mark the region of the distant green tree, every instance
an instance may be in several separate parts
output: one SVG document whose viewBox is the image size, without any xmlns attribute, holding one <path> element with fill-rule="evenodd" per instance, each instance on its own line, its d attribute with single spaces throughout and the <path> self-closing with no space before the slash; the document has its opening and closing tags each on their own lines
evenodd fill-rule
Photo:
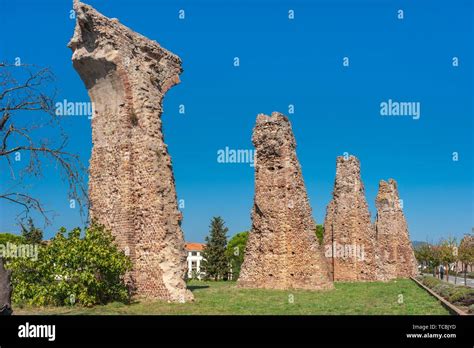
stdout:
<svg viewBox="0 0 474 348">
<path fill-rule="evenodd" d="M 316 237 L 318 238 L 319 244 L 319 245 L 323 245 L 324 231 L 324 226 L 320 224 L 317 224 L 315 229 Z"/>
<path fill-rule="evenodd" d="M 7 243 L 16 244 L 21 244 L 25 243 L 24 238 L 21 236 L 9 233 L 0 233 L 0 245 L 6 245 Z"/>
<path fill-rule="evenodd" d="M 439 244 L 440 260 L 444 266 L 446 270 L 446 278 L 449 282 L 449 267 L 452 262 L 457 262 L 458 258 L 458 252 L 457 243 L 455 238 L 450 237 L 450 238 L 442 240 Z"/>
<path fill-rule="evenodd" d="M 424 243 L 414 248 L 414 251 L 415 257 L 419 264 L 423 266 L 431 266 L 430 263 L 431 246 L 427 243 Z"/>
<path fill-rule="evenodd" d="M 220 217 L 213 217 L 211 221 L 210 230 L 210 234 L 206 238 L 206 245 L 203 251 L 203 259 L 202 266 L 205 273 L 205 278 L 216 280 L 223 279 L 227 281 L 229 269 L 229 262 L 226 254 L 227 238 L 226 234 L 228 230 L 223 219 Z"/>
<path fill-rule="evenodd" d="M 436 245 L 424 242 L 414 247 L 414 251 L 415 257 L 419 264 L 427 266 L 433 272 L 433 276 L 436 276 L 437 267 L 441 264 L 441 260 L 440 247 Z"/>
<path fill-rule="evenodd" d="M 238 279 L 240 272 L 241 266 L 243 262 L 245 249 L 248 238 L 249 233 L 250 232 L 247 231 L 238 233 L 231 238 L 227 245 L 227 249 L 226 253 L 230 264 L 232 269 L 232 279 L 234 280 Z"/>
<path fill-rule="evenodd" d="M 433 276 L 436 276 L 437 267 L 441 264 L 440 253 L 440 249 L 437 245 L 429 244 L 428 247 L 428 255 L 427 253 L 428 262 L 433 271 Z"/>
<path fill-rule="evenodd" d="M 463 263 L 464 281 L 464 282 L 466 286 L 467 276 L 467 269 L 470 264 L 471 268 L 474 263 L 474 235 L 465 235 L 463 239 L 461 241 L 459 248 L 459 260 Z"/>
<path fill-rule="evenodd" d="M 25 243 L 34 244 L 38 244 L 42 241 L 43 237 L 43 233 L 40 229 L 35 226 L 33 221 L 32 218 L 29 218 L 26 226 L 22 224 L 21 223 L 22 235 L 25 241 Z"/>
</svg>

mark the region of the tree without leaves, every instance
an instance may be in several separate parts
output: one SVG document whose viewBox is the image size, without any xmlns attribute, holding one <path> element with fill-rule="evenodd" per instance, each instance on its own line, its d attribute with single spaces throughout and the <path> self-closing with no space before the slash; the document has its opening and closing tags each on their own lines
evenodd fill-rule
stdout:
<svg viewBox="0 0 474 348">
<path fill-rule="evenodd" d="M 210 234 L 206 238 L 206 245 L 203 251 L 203 268 L 205 273 L 206 279 L 212 279 L 216 280 L 221 279 L 227 279 L 229 268 L 228 257 L 227 259 L 226 251 L 227 239 L 226 234 L 228 231 L 222 218 L 220 217 L 215 217 L 211 219 Z"/>
<path fill-rule="evenodd" d="M 44 165 L 48 162 L 53 163 L 59 170 L 62 179 L 68 183 L 69 189 L 69 199 L 75 199 L 83 216 L 83 208 L 87 198 L 83 177 L 85 170 L 77 155 L 65 151 L 67 136 L 63 131 L 59 123 L 59 117 L 55 114 L 54 103 L 55 91 L 50 89 L 55 77 L 49 69 L 23 65 L 19 66 L 0 63 L 0 158 L 6 162 L 10 171 L 11 180 L 14 184 L 4 192 L 0 192 L 0 198 L 17 205 L 21 208 L 18 218 L 23 219 L 29 216 L 32 211 L 38 211 L 43 217 L 46 224 L 50 224 L 49 213 L 39 199 L 28 194 L 26 187 L 20 187 L 24 182 L 25 176 L 36 177 L 41 177 Z M 48 139 L 37 139 L 41 135 L 40 130 L 46 127 L 57 130 L 58 134 L 54 140 Z M 26 163 L 18 173 L 13 166 L 16 157 L 28 159 Z"/>
</svg>

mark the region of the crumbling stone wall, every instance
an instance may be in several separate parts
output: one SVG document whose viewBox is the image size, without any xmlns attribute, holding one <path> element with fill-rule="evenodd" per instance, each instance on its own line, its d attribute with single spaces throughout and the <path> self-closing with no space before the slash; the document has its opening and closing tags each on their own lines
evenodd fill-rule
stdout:
<svg viewBox="0 0 474 348">
<path fill-rule="evenodd" d="M 377 279 L 385 281 L 397 278 L 406 278 L 417 275 L 417 264 L 414 253 L 402 207 L 399 195 L 396 181 L 390 178 L 387 182 L 380 180 L 376 203 L 377 214 L 375 224 L 377 251 Z"/>
<path fill-rule="evenodd" d="M 252 212 L 252 227 L 246 247 L 244 260 L 238 281 L 239 287 L 282 289 L 327 289 L 332 287 L 326 262 L 315 236 L 315 225 L 308 200 L 300 166 L 296 154 L 296 144 L 289 120 L 282 114 L 275 112 L 270 117 L 262 114 L 258 115 L 252 138 L 256 150 L 254 206 Z"/>
<path fill-rule="evenodd" d="M 365 196 L 364 186 L 361 179 L 359 160 L 353 156 L 339 156 L 336 162 L 336 176 L 332 199 L 327 208 L 324 226 L 324 251 L 328 260 L 333 279 L 337 281 L 361 281 L 375 280 L 376 276 L 375 257 L 375 233 L 371 223 L 370 214 Z"/>
<path fill-rule="evenodd" d="M 88 5 L 75 1 L 74 6 L 77 20 L 74 35 L 69 44 L 73 52 L 72 62 L 87 89 L 93 105 L 92 134 L 93 149 L 90 164 L 89 186 L 90 216 L 113 232 L 119 246 L 129 254 L 133 263 L 133 269 L 128 280 L 138 296 L 176 301 L 192 300 L 192 294 L 186 290 L 184 279 L 186 268 L 186 258 L 182 231 L 180 227 L 181 215 L 178 208 L 171 162 L 163 137 L 161 116 L 163 96 L 171 87 L 179 82 L 179 75 L 182 71 L 180 58 L 163 48 L 156 42 L 137 34 L 114 19 L 107 18 Z"/>
<path fill-rule="evenodd" d="M 12 285 L 11 284 L 11 271 L 4 269 L 4 261 L 2 257 L 0 257 L 0 315 L 9 315 L 12 313 L 11 304 Z"/>
</svg>

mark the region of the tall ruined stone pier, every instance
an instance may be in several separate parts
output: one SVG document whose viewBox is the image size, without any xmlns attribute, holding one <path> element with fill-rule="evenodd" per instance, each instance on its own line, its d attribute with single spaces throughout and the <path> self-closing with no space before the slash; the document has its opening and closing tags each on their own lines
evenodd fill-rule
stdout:
<svg viewBox="0 0 474 348">
<path fill-rule="evenodd" d="M 410 240 L 406 221 L 403 212 L 396 181 L 390 178 L 388 182 L 380 181 L 378 193 L 376 199 L 376 204 L 377 214 L 375 223 L 375 227 L 377 246 L 377 279 L 385 281 L 397 278 L 406 278 L 417 275 L 417 263 L 414 254 L 412 244 Z"/>
<path fill-rule="evenodd" d="M 239 287 L 282 289 L 327 289 L 332 287 L 326 262 L 315 236 L 315 223 L 313 219 L 299 163 L 296 154 L 296 144 L 289 120 L 282 114 L 275 112 L 270 117 L 262 114 L 258 115 L 252 138 L 256 151 L 255 178 L 255 194 L 252 215 L 252 227 L 246 247 L 244 260 L 238 281 Z"/>
<path fill-rule="evenodd" d="M 180 227 L 181 215 L 178 208 L 170 156 L 163 138 L 161 117 L 163 95 L 174 85 L 179 83 L 179 75 L 182 71 L 180 58 L 163 48 L 156 42 L 148 39 L 119 23 L 117 19 L 110 19 L 102 15 L 88 5 L 75 1 L 74 6 L 77 20 L 74 35 L 69 44 L 73 52 L 72 62 L 87 89 L 93 105 L 92 136 L 93 148 L 90 162 L 89 191 L 91 218 L 112 231 L 120 248 L 130 255 L 134 267 L 129 276 L 130 284 L 138 296 L 181 302 L 192 299 L 192 295 L 186 288 L 184 279 L 186 268 L 183 234 Z"/>
<path fill-rule="evenodd" d="M 0 257 L 0 315 L 9 315 L 12 313 L 11 302 L 12 289 L 11 278 L 11 271 L 5 269 L 4 265 L 4 261 L 3 257 Z"/>
<path fill-rule="evenodd" d="M 334 281 L 361 281 L 376 280 L 375 249 L 375 233 L 371 223 L 370 214 L 365 196 L 364 186 L 361 179 L 359 160 L 353 156 L 346 157 L 341 156 L 337 158 L 336 169 L 336 176 L 332 199 L 328 206 L 324 226 L 324 249 Z"/>
</svg>

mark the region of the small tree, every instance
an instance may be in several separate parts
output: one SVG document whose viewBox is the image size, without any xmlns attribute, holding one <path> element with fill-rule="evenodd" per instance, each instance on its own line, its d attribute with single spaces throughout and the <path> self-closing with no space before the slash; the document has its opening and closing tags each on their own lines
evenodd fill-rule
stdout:
<svg viewBox="0 0 474 348">
<path fill-rule="evenodd" d="M 27 225 L 21 224 L 22 234 L 23 237 L 26 243 L 33 244 L 39 244 L 43 239 L 43 231 L 35 226 L 31 217 L 28 220 Z"/>
<path fill-rule="evenodd" d="M 227 246 L 227 251 L 226 253 L 230 264 L 232 269 L 232 279 L 234 280 L 238 279 L 240 272 L 241 266 L 243 262 L 244 258 L 245 249 L 248 238 L 249 232 L 245 231 L 245 232 L 238 233 L 231 238 Z"/>
<path fill-rule="evenodd" d="M 315 231 L 316 235 L 317 238 L 320 246 L 323 245 L 324 231 L 324 226 L 320 224 L 317 224 L 316 227 Z"/>
<path fill-rule="evenodd" d="M 441 261 L 440 256 L 440 249 L 438 246 L 430 244 L 428 250 L 428 254 L 427 258 L 430 266 L 433 267 L 433 276 L 436 276 L 436 268 L 440 265 Z"/>
<path fill-rule="evenodd" d="M 474 263 L 474 235 L 465 235 L 460 244 L 459 249 L 459 260 L 463 263 L 464 280 L 465 286 L 467 282 L 467 268 L 470 264 L 471 267 Z"/>
<path fill-rule="evenodd" d="M 449 265 L 452 263 L 457 261 L 457 248 L 456 239 L 451 237 L 449 238 L 441 241 L 439 245 L 440 256 L 440 260 L 442 264 L 446 267 L 446 278 L 448 282 L 449 280 Z"/>
<path fill-rule="evenodd" d="M 414 249 L 415 257 L 419 263 L 423 266 L 427 266 L 426 265 L 430 266 L 430 257 L 431 251 L 432 253 L 431 246 L 427 243 L 423 243 L 416 248 Z"/>
<path fill-rule="evenodd" d="M 213 217 L 211 221 L 210 230 L 210 234 L 206 238 L 206 245 L 203 251 L 203 268 L 206 275 L 206 279 L 212 279 L 216 280 L 221 279 L 227 280 L 229 269 L 228 259 L 226 253 L 227 238 L 225 234 L 229 231 L 221 217 Z"/>
</svg>

